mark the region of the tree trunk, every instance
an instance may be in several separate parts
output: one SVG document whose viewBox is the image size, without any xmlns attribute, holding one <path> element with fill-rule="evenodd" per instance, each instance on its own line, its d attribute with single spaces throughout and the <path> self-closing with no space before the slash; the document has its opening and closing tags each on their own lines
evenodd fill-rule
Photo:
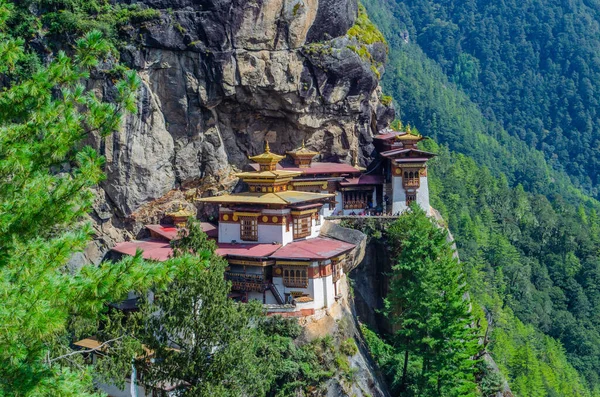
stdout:
<svg viewBox="0 0 600 397">
<path fill-rule="evenodd" d="M 408 349 L 405 349 L 404 361 L 402 379 L 400 387 L 401 392 L 402 391 L 406 391 L 407 373 L 408 361 L 409 357 L 409 353 Z"/>
</svg>

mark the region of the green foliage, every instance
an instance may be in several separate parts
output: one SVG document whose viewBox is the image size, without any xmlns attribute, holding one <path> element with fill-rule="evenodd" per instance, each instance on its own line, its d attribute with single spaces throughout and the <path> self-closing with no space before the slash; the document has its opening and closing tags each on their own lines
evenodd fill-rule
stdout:
<svg viewBox="0 0 600 397">
<path fill-rule="evenodd" d="M 149 8 L 144 8 L 137 4 L 116 4 L 107 0 L 25 0 L 17 3 L 16 12 L 9 24 L 14 35 L 20 36 L 28 39 L 43 32 L 55 36 L 69 34 L 82 35 L 94 30 L 99 31 L 115 45 L 118 40 L 120 29 L 124 29 L 129 23 L 140 23 L 160 18 L 160 11 Z M 37 8 L 39 17 L 31 13 L 31 7 Z"/>
<path fill-rule="evenodd" d="M 359 4 L 358 15 L 353 26 L 348 30 L 347 35 L 349 37 L 354 38 L 359 42 L 366 45 L 370 45 L 376 43 L 386 43 L 386 40 L 375 24 L 372 23 L 367 14 L 366 10 L 362 4 Z"/>
<path fill-rule="evenodd" d="M 11 77 L 11 82 L 0 94 L 0 293 L 2 300 L 0 307 L 0 395 L 20 396 L 27 395 L 90 395 L 92 391 L 91 377 L 80 356 L 64 356 L 70 352 L 71 335 L 99 321 L 106 309 L 105 302 L 120 299 L 129 291 L 148 288 L 151 283 L 169 280 L 169 268 L 144 263 L 139 255 L 112 265 L 72 267 L 67 264 L 74 253 L 82 251 L 92 237 L 92 227 L 82 221 L 91 207 L 93 195 L 89 189 L 102 180 L 103 158 L 89 147 L 81 147 L 81 139 L 93 131 L 103 137 L 118 127 L 123 111 L 133 111 L 139 81 L 133 72 L 115 84 L 115 103 L 104 103 L 84 87 L 84 81 L 102 60 L 108 57 L 110 47 L 99 32 L 90 32 L 77 42 L 72 59 L 60 52 L 47 64 L 25 78 L 14 74 L 15 67 L 26 55 L 22 47 L 23 41 L 9 37 L 6 25 L 12 6 L 0 0 L 0 73 Z"/>
<path fill-rule="evenodd" d="M 132 357 L 138 357 L 135 363 L 145 385 L 151 386 L 167 382 L 186 382 L 189 392 L 195 395 L 226 396 L 250 395 L 255 396 L 294 396 L 301 392 L 321 390 L 325 382 L 338 372 L 350 382 L 354 372 L 341 348 L 336 347 L 331 337 L 301 344 L 294 340 L 300 336 L 302 329 L 295 318 L 266 317 L 258 300 L 243 304 L 235 302 L 228 297 L 231 285 L 222 277 L 228 263 L 215 253 L 215 242 L 207 238 L 198 221 L 189 219 L 186 229 L 174 245 L 174 257 L 162 264 L 174 270 L 172 282 L 153 289 L 153 294 L 143 295 L 140 312 L 129 315 L 126 320 L 118 313 L 114 313 L 104 325 L 101 335 L 103 340 L 113 340 L 108 357 L 100 361 L 95 370 L 102 379 L 124 381 L 122 374 L 129 372 Z M 345 352 L 351 351 L 352 347 L 349 342 L 342 344 Z M 147 351 L 152 351 L 152 362 L 148 361 Z"/>
<path fill-rule="evenodd" d="M 510 135 L 501 126 L 508 119 L 498 119 L 497 108 L 487 101 L 482 108 L 472 102 L 502 93 L 502 89 L 469 97 L 461 88 L 470 94 L 485 87 L 481 81 L 486 72 L 506 63 L 484 65 L 479 54 L 462 51 L 462 46 L 471 46 L 472 41 L 455 48 L 443 41 L 456 42 L 457 31 L 474 28 L 468 17 L 461 23 L 447 23 L 449 16 L 472 16 L 475 21 L 483 11 L 475 8 L 465 13 L 464 8 L 469 2 L 459 4 L 455 10 L 450 10 L 449 3 L 423 9 L 419 24 L 428 22 L 431 29 L 427 33 L 413 25 L 415 5 L 433 3 L 412 1 L 404 4 L 391 0 L 366 0 L 365 4 L 370 15 L 387 37 L 391 49 L 383 83 L 386 92 L 392 94 L 399 105 L 402 119 L 418 126 L 421 131 L 446 146 L 440 149 L 430 141 L 422 146 L 427 150 L 439 151 L 440 156 L 431 164 L 430 185 L 433 206 L 442 212 L 456 238 L 475 299 L 489 310 L 495 319 L 509 307 L 512 314 L 506 314 L 506 324 L 513 324 L 518 319 L 533 326 L 536 331 L 553 337 L 563 343 L 568 361 L 587 379 L 593 390 L 598 384 L 598 326 L 596 322 L 596 281 L 598 221 L 598 202 L 577 191 L 555 158 L 548 161 L 547 142 L 536 150 L 528 147 L 518 138 Z M 545 100 L 531 100 L 513 114 L 517 117 L 537 116 L 534 109 Z M 434 63 L 414 41 L 418 32 L 430 35 L 423 49 L 439 61 Z M 518 101 L 521 90 L 511 85 L 509 96 Z M 529 79 L 526 92 L 541 89 Z M 569 395 L 546 388 L 543 395 Z M 494 6 L 491 10 L 516 6 L 511 2 Z M 564 362 L 552 368 L 559 373 L 567 368 Z M 509 72 L 512 78 L 520 78 L 526 74 Z M 510 379 L 513 367 L 503 367 Z M 431 20 L 430 15 L 440 12 L 438 21 Z M 456 64 L 444 63 L 443 59 L 455 59 Z M 510 342 L 520 349 L 521 343 L 515 339 Z M 498 26 L 491 21 L 485 29 Z M 453 52 L 459 56 L 447 56 L 446 51 Z M 488 36 L 476 39 L 484 43 Z M 474 82 L 481 87 L 468 88 Z M 578 385 L 585 385 L 580 378 Z M 507 48 L 499 44 L 495 48 Z"/>
<path fill-rule="evenodd" d="M 388 106 L 392 103 L 393 99 L 391 96 L 383 95 L 380 99 L 380 101 L 383 105 Z"/>
<path fill-rule="evenodd" d="M 600 134 L 600 121 L 597 116 L 600 106 L 598 84 L 600 80 L 600 65 L 596 59 L 600 41 L 600 28 L 592 22 L 600 17 L 597 3 L 578 0 L 566 3 L 535 0 L 499 2 L 489 0 L 450 2 L 435 0 L 394 0 L 384 3 L 398 6 L 396 16 L 414 41 L 419 44 L 427 56 L 440 65 L 445 75 L 459 86 L 484 112 L 487 119 L 500 121 L 508 132 L 532 148 L 542 151 L 553 167 L 565 171 L 592 196 L 599 198 L 600 172 L 600 154 L 597 145 Z"/>
<path fill-rule="evenodd" d="M 478 166 L 473 160 L 451 152 L 428 141 L 425 148 L 439 153 L 430 170 L 430 186 L 434 194 L 432 205 L 441 210 L 454 233 L 467 273 L 474 298 L 488 309 L 495 320 L 491 346 L 492 353 L 515 390 L 520 391 L 519 395 L 587 396 L 593 394 L 572 366 L 584 374 L 592 385 L 597 385 L 598 351 L 594 346 L 598 338 L 595 303 L 597 299 L 595 275 L 599 227 L 596 212 L 591 209 L 589 217 L 579 208 L 571 207 L 557 197 L 553 204 L 543 196 L 526 193 L 522 187 L 511 188 L 505 178 L 495 178 L 487 168 Z M 540 330 L 562 342 L 564 348 L 555 340 L 545 335 Z"/>
<path fill-rule="evenodd" d="M 412 386 L 418 395 L 475 396 L 475 362 L 472 358 L 478 351 L 478 329 L 474 327 L 475 321 L 466 298 L 467 286 L 463 272 L 447 240 L 447 233 L 434 224 L 418 206 L 413 205 L 410 211 L 403 215 L 387 229 L 387 236 L 393 259 L 389 290 L 386 300 L 386 315 L 397 328 L 392 337 L 395 347 L 406 354 L 403 370 L 407 371 L 409 357 L 414 354 L 421 362 L 421 369 Z M 409 388 L 406 374 L 400 386 L 401 390 Z"/>
<path fill-rule="evenodd" d="M 356 343 L 353 338 L 348 338 L 341 343 L 339 348 L 341 353 L 348 356 L 353 356 L 358 352 L 358 348 L 356 345 Z"/>
</svg>

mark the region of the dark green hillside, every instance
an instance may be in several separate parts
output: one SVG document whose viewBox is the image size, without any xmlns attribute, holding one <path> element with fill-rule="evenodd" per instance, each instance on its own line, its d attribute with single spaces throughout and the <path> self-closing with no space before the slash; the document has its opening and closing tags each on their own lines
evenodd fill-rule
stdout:
<svg viewBox="0 0 600 397">
<path fill-rule="evenodd" d="M 439 65 L 448 78 L 466 92 L 471 100 L 479 105 L 485 117 L 500 124 L 512 135 L 527 143 L 529 147 L 541 150 L 554 167 L 565 171 L 592 196 L 598 197 L 600 177 L 600 91 L 597 84 L 600 79 L 600 2 L 577 0 L 569 1 L 512 0 L 504 1 L 481 0 L 451 1 L 429 0 L 389 0 L 395 7 L 397 26 L 432 59 Z"/>
<path fill-rule="evenodd" d="M 503 130 L 500 118 L 491 118 L 488 110 L 483 110 L 463 88 L 454 84 L 455 76 L 445 74 L 449 64 L 437 62 L 424 52 L 433 51 L 445 54 L 454 47 L 447 43 L 440 44 L 429 38 L 426 50 L 406 38 L 416 36 L 405 4 L 382 0 L 364 1 L 371 18 L 381 29 L 390 45 L 389 63 L 383 78 L 385 93 L 394 97 L 401 118 L 446 147 L 439 148 L 430 143 L 428 149 L 440 151 L 441 156 L 431 165 L 433 205 L 440 209 L 456 237 L 461 257 L 471 269 L 470 281 L 475 298 L 493 312 L 497 327 L 492 336 L 491 350 L 519 396 L 563 396 L 586 395 L 598 387 L 600 370 L 600 322 L 596 319 L 600 312 L 597 275 L 600 271 L 598 229 L 598 203 L 575 188 L 566 173 L 551 166 L 544 154 Z"/>
</svg>

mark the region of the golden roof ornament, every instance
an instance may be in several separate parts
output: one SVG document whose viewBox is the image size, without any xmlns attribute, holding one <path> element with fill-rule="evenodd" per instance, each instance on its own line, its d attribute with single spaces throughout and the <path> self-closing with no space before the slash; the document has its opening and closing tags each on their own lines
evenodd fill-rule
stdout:
<svg viewBox="0 0 600 397">
<path fill-rule="evenodd" d="M 166 213 L 165 215 L 171 218 L 175 226 L 180 227 L 184 227 L 189 217 L 195 216 L 194 212 L 190 210 L 184 209 L 183 205 L 179 202 L 178 210 L 173 212 Z"/>
<path fill-rule="evenodd" d="M 249 159 L 254 162 L 259 164 L 261 171 L 270 171 L 275 170 L 278 162 L 282 160 L 285 156 L 278 155 L 273 153 L 271 153 L 269 144 L 268 140 L 265 140 L 265 152 L 261 154 L 254 156 L 250 156 Z"/>
<path fill-rule="evenodd" d="M 358 160 L 358 151 L 356 151 L 354 152 L 353 161 L 353 167 L 362 172 L 366 170 L 367 169 L 359 165 Z"/>
<path fill-rule="evenodd" d="M 294 159 L 294 163 L 300 168 L 309 168 L 311 164 L 313 158 L 319 154 L 318 152 L 312 151 L 306 148 L 304 139 L 303 139 L 301 147 L 292 151 L 286 152 Z"/>
</svg>

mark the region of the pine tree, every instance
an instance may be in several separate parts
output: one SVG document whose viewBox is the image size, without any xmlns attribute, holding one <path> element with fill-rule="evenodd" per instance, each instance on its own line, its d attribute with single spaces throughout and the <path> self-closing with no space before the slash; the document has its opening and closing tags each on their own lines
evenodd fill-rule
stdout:
<svg viewBox="0 0 600 397">
<path fill-rule="evenodd" d="M 175 384 L 184 382 L 190 395 L 217 396 L 264 395 L 274 379 L 274 372 L 271 365 L 279 356 L 268 353 L 259 327 L 265 316 L 258 301 L 241 304 L 229 299 L 230 283 L 223 277 L 228 263 L 215 253 L 216 244 L 208 239 L 197 221 L 190 219 L 187 224 L 187 230 L 175 244 L 174 257 L 165 263 L 176 263 L 177 272 L 171 283 L 163 289 L 156 289 L 142 300 L 140 311 L 128 318 L 123 329 L 119 316 L 111 322 L 114 327 L 104 339 L 126 338 L 119 340 L 120 349 L 115 350 L 106 368 L 100 369 L 104 374 L 115 375 L 126 373 L 132 357 L 137 357 L 135 364 L 146 386 L 155 386 L 167 382 Z M 152 351 L 151 364 L 143 350 Z M 128 349 L 135 344 L 138 349 Z"/>
<path fill-rule="evenodd" d="M 407 389 L 409 360 L 420 360 L 420 372 L 416 377 L 416 385 L 419 395 L 444 396 L 475 396 L 475 385 L 474 381 L 475 363 L 473 357 L 478 351 L 478 330 L 472 327 L 474 319 L 470 311 L 467 286 L 460 266 L 447 239 L 447 233 L 435 225 L 418 206 L 412 206 L 410 211 L 401 216 L 388 230 L 388 236 L 393 252 L 393 263 L 389 292 L 386 301 L 387 314 L 396 329 L 393 338 L 396 348 L 405 353 L 401 389 Z"/>
<path fill-rule="evenodd" d="M 88 325 L 95 325 L 105 309 L 104 302 L 121 298 L 129 290 L 146 288 L 154 277 L 162 278 L 166 270 L 156 266 L 144 266 L 139 256 L 117 264 L 68 269 L 67 262 L 74 253 L 83 249 L 93 235 L 90 225 L 82 221 L 90 208 L 93 197 L 90 188 L 102 179 L 103 158 L 89 147 L 81 147 L 81 139 L 93 131 L 104 136 L 118 128 L 123 111 L 134 110 L 135 92 L 139 83 L 135 73 L 129 73 L 113 87 L 116 99 L 114 103 L 103 102 L 85 88 L 84 81 L 102 60 L 110 56 L 110 47 L 99 32 L 92 32 L 76 42 L 72 58 L 61 51 L 47 64 L 25 78 L 15 71 L 24 57 L 32 57 L 23 48 L 24 42 L 7 35 L 6 22 L 11 13 L 12 5 L 0 0 L 0 74 L 5 85 L 0 97 L 0 395 L 20 396 L 27 395 L 51 396 L 86 395 L 92 391 L 91 377 L 79 357 L 69 354 L 71 337 Z"/>
</svg>

